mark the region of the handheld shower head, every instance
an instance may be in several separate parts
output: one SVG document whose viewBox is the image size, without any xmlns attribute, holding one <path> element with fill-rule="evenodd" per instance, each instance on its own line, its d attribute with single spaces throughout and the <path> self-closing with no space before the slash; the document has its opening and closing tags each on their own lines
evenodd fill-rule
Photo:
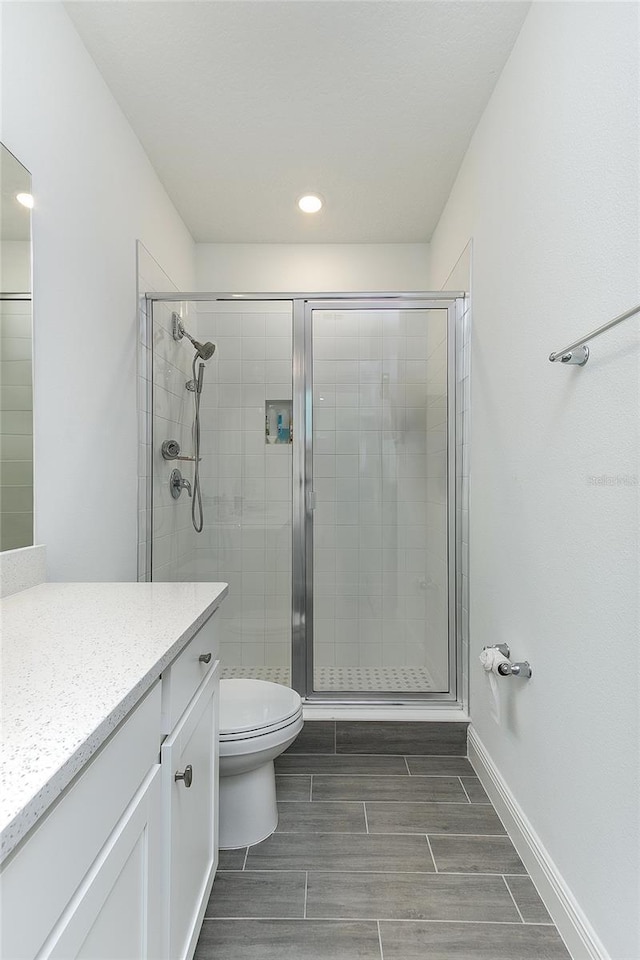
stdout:
<svg viewBox="0 0 640 960">
<path fill-rule="evenodd" d="M 185 335 L 192 344 L 196 351 L 196 355 L 205 361 L 209 360 L 213 355 L 216 349 L 215 344 L 209 341 L 203 344 L 193 338 L 185 328 L 178 314 L 174 313 L 172 317 L 173 323 L 173 336 L 175 340 L 181 340 Z"/>
</svg>

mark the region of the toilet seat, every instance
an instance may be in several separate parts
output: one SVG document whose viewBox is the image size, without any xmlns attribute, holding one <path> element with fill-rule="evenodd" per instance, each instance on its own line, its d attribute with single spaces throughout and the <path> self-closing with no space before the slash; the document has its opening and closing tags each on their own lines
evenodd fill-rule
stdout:
<svg viewBox="0 0 640 960">
<path fill-rule="evenodd" d="M 292 725 L 298 721 L 302 713 L 302 703 L 298 694 L 289 688 L 266 681 L 246 679 L 222 679 L 220 686 L 220 731 L 219 738 L 221 742 L 229 742 L 265 736 Z"/>
</svg>

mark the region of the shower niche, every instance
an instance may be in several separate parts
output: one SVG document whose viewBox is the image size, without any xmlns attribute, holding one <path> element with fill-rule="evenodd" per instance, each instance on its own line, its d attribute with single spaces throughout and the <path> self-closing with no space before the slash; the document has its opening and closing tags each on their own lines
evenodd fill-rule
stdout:
<svg viewBox="0 0 640 960">
<path fill-rule="evenodd" d="M 265 401 L 265 443 L 270 444 L 291 444 L 293 440 L 292 399 L 271 399 Z"/>
</svg>

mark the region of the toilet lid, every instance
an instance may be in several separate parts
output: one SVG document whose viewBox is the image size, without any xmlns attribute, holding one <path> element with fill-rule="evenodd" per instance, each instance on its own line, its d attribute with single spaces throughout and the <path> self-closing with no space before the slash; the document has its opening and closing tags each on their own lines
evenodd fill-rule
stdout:
<svg viewBox="0 0 640 960">
<path fill-rule="evenodd" d="M 301 710 L 301 699 L 296 692 L 279 684 L 254 679 L 223 679 L 220 683 L 220 735 L 230 735 L 244 733 L 282 725 L 287 720 L 295 716 Z"/>
</svg>

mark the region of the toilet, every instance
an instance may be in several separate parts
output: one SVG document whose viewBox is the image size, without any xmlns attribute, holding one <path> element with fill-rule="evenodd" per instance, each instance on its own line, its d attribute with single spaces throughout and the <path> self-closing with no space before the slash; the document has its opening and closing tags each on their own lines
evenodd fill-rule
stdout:
<svg viewBox="0 0 640 960">
<path fill-rule="evenodd" d="M 279 822 L 276 800 L 274 761 L 295 739 L 303 728 L 302 703 L 299 695 L 289 688 L 272 682 L 250 679 L 222 679 L 220 683 L 220 730 L 219 737 L 220 759 L 219 849 L 236 849 L 257 843 L 271 835 Z"/>
</svg>

